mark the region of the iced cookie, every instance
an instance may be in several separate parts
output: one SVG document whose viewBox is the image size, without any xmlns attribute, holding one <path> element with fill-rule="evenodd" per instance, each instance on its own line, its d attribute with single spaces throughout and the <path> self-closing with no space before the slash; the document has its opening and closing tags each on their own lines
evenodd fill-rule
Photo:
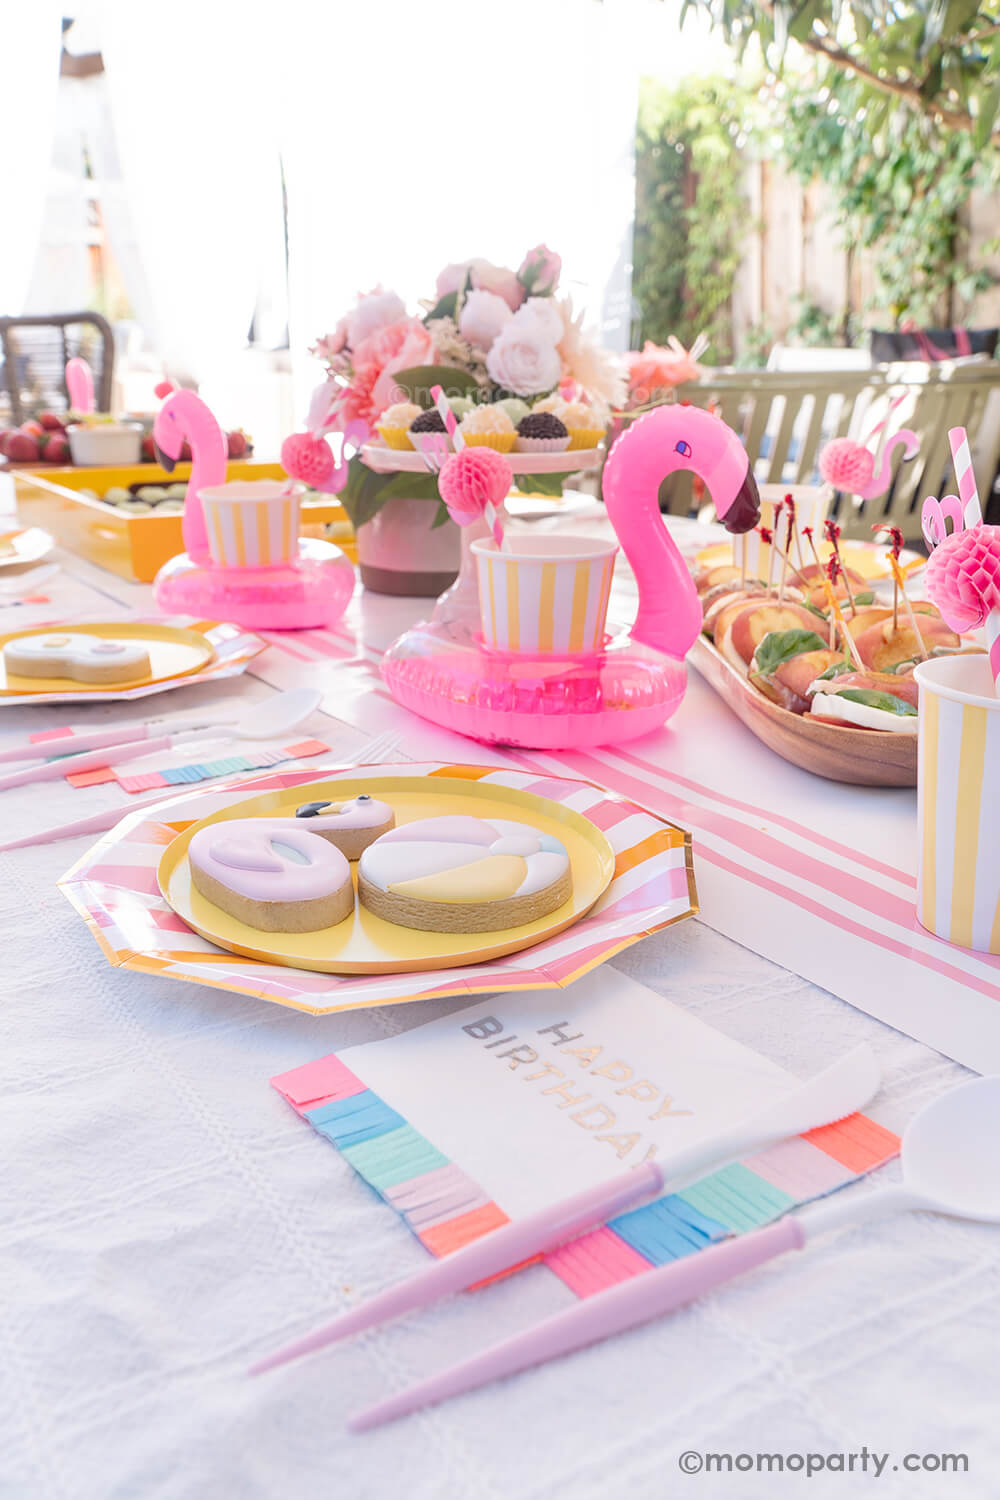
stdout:
<svg viewBox="0 0 1000 1500">
<path fill-rule="evenodd" d="M 193 887 L 222 910 L 249 926 L 267 932 L 307 933 L 338 924 L 354 912 L 354 894 L 348 860 L 331 842 L 299 825 L 293 818 L 249 819 L 225 821 L 200 829 L 193 837 L 187 850 Z"/>
<path fill-rule="evenodd" d="M 570 859 L 561 841 L 526 824 L 464 816 L 425 819 L 399 827 L 377 839 L 360 857 L 358 886 L 361 903 L 374 914 L 400 926 L 449 933 L 493 931 L 519 926 L 548 915 L 569 899 L 572 889 Z"/>
<path fill-rule="evenodd" d="M 49 678 L 66 678 L 86 683 L 110 684 L 134 681 L 150 675 L 151 665 L 147 648 L 141 641 L 109 639 L 91 635 L 51 632 L 43 634 L 24 636 L 7 642 L 2 649 L 6 672 L 14 675 Z"/>
<path fill-rule="evenodd" d="M 392 808 L 367 794 L 361 794 L 345 803 L 325 802 L 309 802 L 296 809 L 295 819 L 309 820 L 302 825 L 310 832 L 321 835 L 343 853 L 348 860 L 356 860 L 371 843 L 394 827 L 394 816 Z"/>
</svg>

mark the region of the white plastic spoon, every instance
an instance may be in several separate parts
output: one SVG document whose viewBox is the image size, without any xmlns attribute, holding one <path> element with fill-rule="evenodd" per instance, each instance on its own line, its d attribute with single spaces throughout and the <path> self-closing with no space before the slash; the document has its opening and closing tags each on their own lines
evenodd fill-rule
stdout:
<svg viewBox="0 0 1000 1500">
<path fill-rule="evenodd" d="M 221 738 L 273 739 L 288 733 L 318 708 L 322 698 L 321 692 L 304 687 L 281 692 L 264 702 L 252 704 L 238 720 L 207 723 L 172 723 L 168 720 L 150 720 L 137 725 L 119 724 L 102 730 L 17 746 L 0 753 L 0 760 L 37 759 L 50 756 L 65 744 L 67 753 L 41 766 L 35 766 L 0 777 L 0 789 L 58 778 L 74 772 L 116 764 L 184 743 L 201 743 Z M 161 726 L 170 732 L 158 735 L 151 733 Z"/>
<path fill-rule="evenodd" d="M 965 1083 L 932 1101 L 908 1124 L 901 1150 L 904 1182 L 869 1193 L 839 1191 L 827 1200 L 752 1233 L 739 1236 L 634 1277 L 480 1353 L 357 1414 L 348 1423 L 353 1431 L 366 1430 L 421 1408 L 571 1352 L 670 1312 L 738 1275 L 792 1249 L 801 1249 L 818 1235 L 916 1209 L 984 1222 L 1000 1224 L 1000 1164 L 995 1146 L 1000 1132 L 1000 1077 L 984 1077 Z"/>
</svg>

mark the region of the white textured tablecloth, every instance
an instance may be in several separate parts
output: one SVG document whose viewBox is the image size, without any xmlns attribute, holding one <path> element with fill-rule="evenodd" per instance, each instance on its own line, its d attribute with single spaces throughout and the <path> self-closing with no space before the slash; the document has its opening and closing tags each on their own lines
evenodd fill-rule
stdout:
<svg viewBox="0 0 1000 1500">
<path fill-rule="evenodd" d="M 0 1225 L 0 1496 L 26 1500 L 252 1500 L 293 1495 L 462 1500 L 581 1500 L 679 1496 L 996 1496 L 1000 1489 L 1000 1237 L 996 1231 L 917 1214 L 850 1232 L 746 1278 L 689 1310 L 584 1353 L 362 1438 L 344 1434 L 346 1413 L 565 1303 L 571 1294 L 539 1268 L 253 1382 L 243 1372 L 253 1357 L 419 1265 L 426 1256 L 396 1217 L 268 1086 L 269 1076 L 336 1048 L 404 1028 L 454 1005 L 428 1004 L 317 1018 L 226 993 L 111 970 L 54 883 L 84 846 L 77 841 L 0 856 L 3 961 Z M 966 1075 L 957 1066 L 693 922 L 658 935 L 615 960 L 619 968 L 802 1075 L 863 1038 L 872 1043 L 885 1071 L 876 1117 L 898 1131 L 922 1104 Z M 677 1465 L 683 1451 L 741 1454 L 862 1453 L 891 1454 L 881 1479 L 868 1472 L 683 1475 Z M 113 787 L 79 792 L 62 785 L 0 794 L 5 836 L 127 799 Z M 967 1453 L 969 1473 L 923 1476 L 892 1469 L 908 1454 Z M 0 711 L 0 743 L 69 717 L 65 709 Z M 359 743 L 357 730 L 331 725 L 338 750 Z M 197 688 L 171 694 L 170 710 L 192 707 Z M 243 681 L 226 694 L 266 691 Z"/>
</svg>

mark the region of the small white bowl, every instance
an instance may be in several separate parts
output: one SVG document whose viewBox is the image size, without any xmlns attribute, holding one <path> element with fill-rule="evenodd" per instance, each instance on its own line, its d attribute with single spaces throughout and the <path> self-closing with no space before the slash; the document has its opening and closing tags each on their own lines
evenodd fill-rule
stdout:
<svg viewBox="0 0 1000 1500">
<path fill-rule="evenodd" d="M 68 440 L 73 464 L 79 466 L 126 466 L 140 463 L 143 433 L 142 424 L 135 422 L 121 422 L 84 426 L 73 426 L 68 429 Z"/>
</svg>

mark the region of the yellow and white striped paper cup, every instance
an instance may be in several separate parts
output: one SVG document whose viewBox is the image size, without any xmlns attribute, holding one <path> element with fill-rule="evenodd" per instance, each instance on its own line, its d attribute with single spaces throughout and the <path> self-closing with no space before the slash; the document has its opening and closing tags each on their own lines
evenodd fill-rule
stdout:
<svg viewBox="0 0 1000 1500">
<path fill-rule="evenodd" d="M 199 490 L 204 513 L 209 551 L 216 565 L 230 567 L 267 567 L 289 562 L 297 555 L 300 505 L 303 488 L 282 480 L 236 481 Z"/>
<path fill-rule="evenodd" d="M 470 546 L 477 563 L 483 642 L 498 649 L 531 654 L 583 653 L 602 649 L 617 545 L 611 540 L 575 536 L 527 536 L 518 534 L 507 539 L 508 550 L 498 551 L 493 538 L 477 540 Z"/>
<path fill-rule="evenodd" d="M 920 688 L 918 778 L 919 857 L 917 913 L 921 925 L 943 939 L 976 951 L 1000 954 L 1000 698 L 995 697 L 987 655 L 960 655 L 932 659 L 917 666 L 915 675 Z"/>
<path fill-rule="evenodd" d="M 785 497 L 791 495 L 796 507 L 794 536 L 798 537 L 799 545 L 793 540 L 790 559 L 794 565 L 798 560 L 800 546 L 805 563 L 812 563 L 812 553 L 802 536 L 803 527 L 812 527 L 817 547 L 822 540 L 822 528 L 832 503 L 833 493 L 829 485 L 818 486 L 762 484 L 760 488 L 760 524 L 773 532 L 780 547 L 784 552 L 785 530 L 782 508 Z M 745 556 L 747 577 L 767 580 L 771 550 L 765 543 L 756 529 L 733 538 L 734 563 L 742 569 Z M 772 577 L 776 578 L 780 575 L 781 559 L 775 554 Z"/>
</svg>

